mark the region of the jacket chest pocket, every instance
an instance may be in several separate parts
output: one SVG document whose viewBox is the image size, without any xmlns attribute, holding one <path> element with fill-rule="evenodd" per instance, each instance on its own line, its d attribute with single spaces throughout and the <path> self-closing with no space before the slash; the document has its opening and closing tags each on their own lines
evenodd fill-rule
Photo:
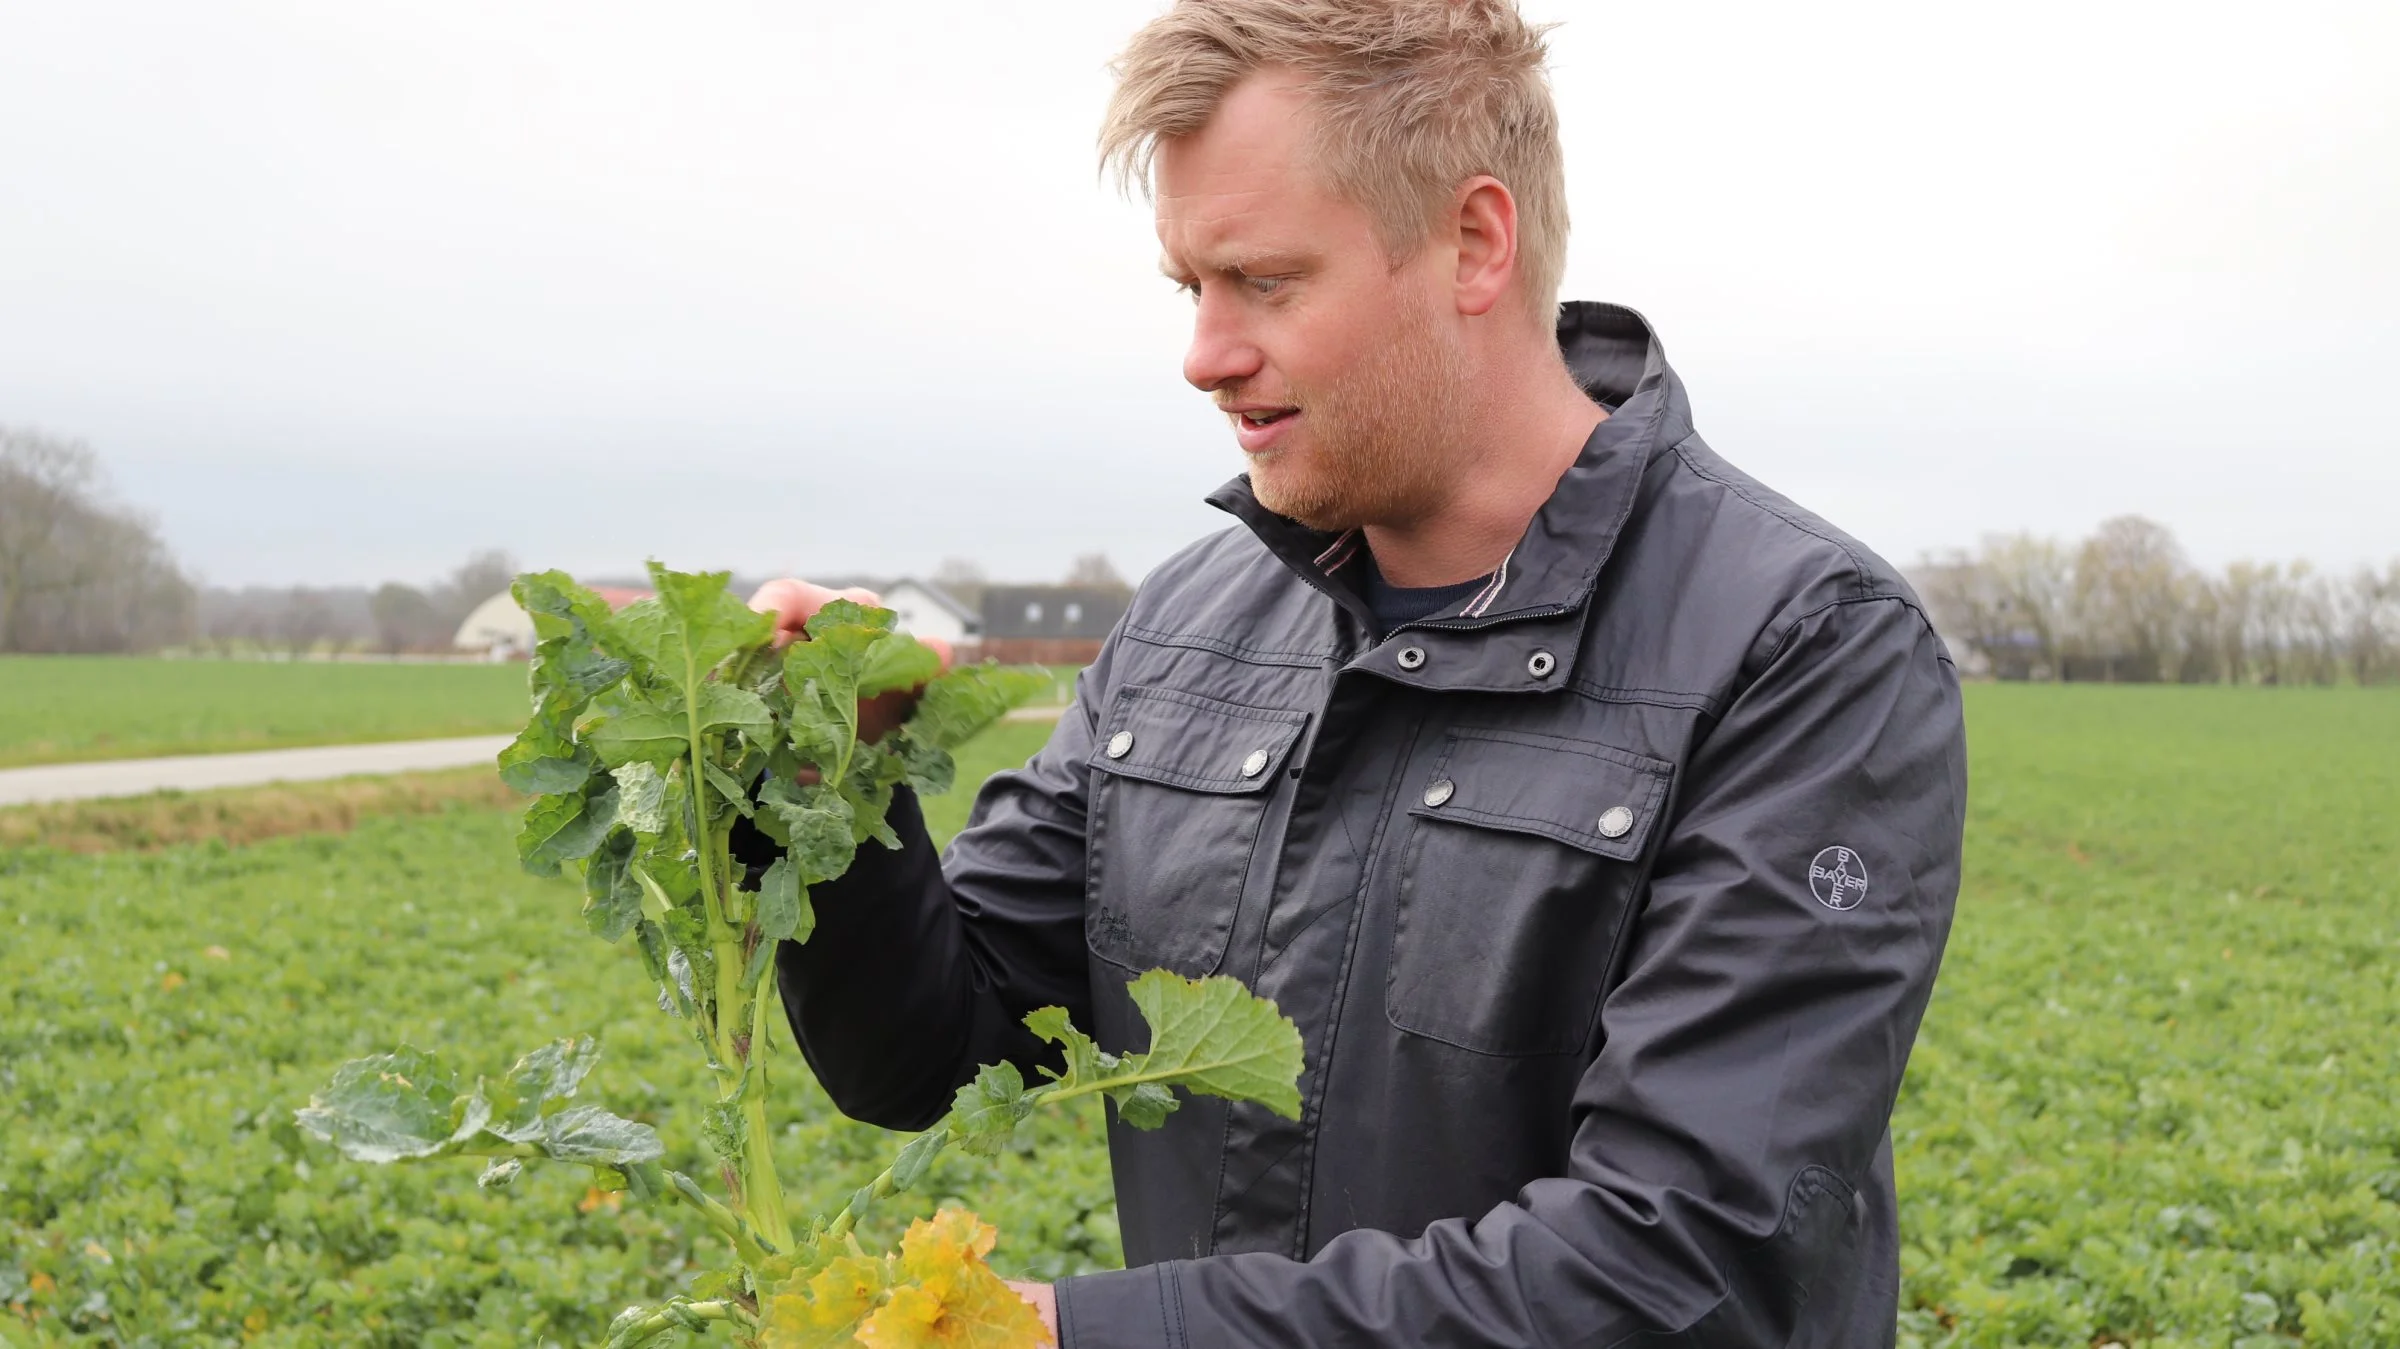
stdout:
<svg viewBox="0 0 2400 1349">
<path fill-rule="evenodd" d="M 1093 771 L 1087 845 L 1087 944 L 1097 957 L 1136 972 L 1160 966 L 1196 978 L 1221 966 L 1275 782 L 1306 722 L 1305 712 L 1245 707 L 1171 689 L 1130 687 L 1120 690 L 1086 763 Z"/>
<path fill-rule="evenodd" d="M 1644 853 L 1666 798 L 1673 767 L 1667 763 L 1597 743 L 1499 730 L 1462 728 L 1449 731 L 1438 765 L 1412 789 L 1410 827 L 1401 862 L 1393 952 L 1387 983 L 1387 1016 L 1398 1029 L 1494 1056 L 1579 1053 L 1590 1040 L 1612 948 L 1625 919 Z"/>
</svg>

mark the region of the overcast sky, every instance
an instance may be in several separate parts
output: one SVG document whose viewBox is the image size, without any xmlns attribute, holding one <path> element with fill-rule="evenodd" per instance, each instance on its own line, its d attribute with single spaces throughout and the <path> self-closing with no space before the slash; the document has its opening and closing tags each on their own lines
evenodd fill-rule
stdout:
<svg viewBox="0 0 2400 1349">
<path fill-rule="evenodd" d="M 963 555 L 1006 577 L 1044 578 L 1097 549 L 1134 575 L 1224 519 L 1197 500 L 1240 466 L 1227 429 L 1177 374 L 1190 309 L 1157 275 L 1148 212 L 1097 181 L 1090 152 L 1110 55 L 1156 3 L 712 4 L 0 0 L 0 421 L 87 439 L 189 567 L 216 584 L 428 580 L 480 545 L 592 574 L 631 571 L 643 557 L 756 571 L 910 572 Z M 1566 295 L 1630 303 L 1657 325 L 1718 451 L 1902 563 L 1995 530 L 2075 536 L 2112 513 L 2143 512 L 2173 527 L 2197 561 L 2305 556 L 2338 568 L 2400 555 L 2400 78 L 2400 4 L 1631 4 L 1526 0 L 1528 13 L 1566 21 L 1552 39 L 1575 222 Z"/>
</svg>

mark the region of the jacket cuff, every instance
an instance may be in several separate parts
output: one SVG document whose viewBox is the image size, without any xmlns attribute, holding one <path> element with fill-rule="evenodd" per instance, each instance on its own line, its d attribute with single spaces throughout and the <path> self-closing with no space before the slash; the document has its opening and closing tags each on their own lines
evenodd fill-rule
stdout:
<svg viewBox="0 0 2400 1349">
<path fill-rule="evenodd" d="M 1180 1309 L 1179 1271 L 1182 1261 L 1170 1261 L 1146 1267 L 1069 1278 L 1054 1285 L 1062 1349 L 1184 1349 L 1187 1344 Z"/>
</svg>

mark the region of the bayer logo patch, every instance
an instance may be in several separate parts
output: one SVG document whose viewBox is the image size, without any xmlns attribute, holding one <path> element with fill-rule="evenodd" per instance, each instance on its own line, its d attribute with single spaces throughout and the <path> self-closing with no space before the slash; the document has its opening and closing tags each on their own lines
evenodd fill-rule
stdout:
<svg viewBox="0 0 2400 1349">
<path fill-rule="evenodd" d="M 1870 883 L 1862 861 L 1854 851 L 1842 846 L 1830 846 L 1817 853 L 1809 868 L 1809 881 L 1814 897 L 1828 908 L 1840 911 L 1852 910 L 1865 898 Z"/>
</svg>

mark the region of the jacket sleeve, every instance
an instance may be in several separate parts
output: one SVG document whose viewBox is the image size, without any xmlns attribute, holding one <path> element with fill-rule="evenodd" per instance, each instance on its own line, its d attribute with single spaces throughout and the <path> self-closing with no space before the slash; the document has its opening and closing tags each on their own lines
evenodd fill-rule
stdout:
<svg viewBox="0 0 2400 1349">
<path fill-rule="evenodd" d="M 1097 686 L 1108 655 L 1078 678 L 1078 696 L 1043 749 L 1022 768 L 993 775 L 981 789 L 968 826 L 942 859 L 928 836 L 915 796 L 902 787 L 887 818 L 903 842 L 896 852 L 869 843 L 842 878 L 810 891 L 817 926 L 806 944 L 785 942 L 777 953 L 779 988 L 796 1041 L 820 1082 L 845 1114 L 892 1129 L 927 1128 L 947 1110 L 957 1089 L 984 1063 L 1012 1060 L 1030 1079 L 1037 1064 L 1060 1065 L 1057 1052 L 1024 1029 L 1021 1017 L 1040 1006 L 1065 1005 L 1082 1025 L 1091 1021 L 1084 941 L 1084 829 L 1091 722 L 1084 692 Z"/>
<path fill-rule="evenodd" d="M 1413 1238 L 1356 1230 L 1331 1239 L 1310 1261 L 1243 1252 L 1067 1281 L 1059 1295 L 1064 1344 L 1074 1349 L 1143 1345 L 1615 1345 L 1634 1338 L 1692 1349 L 1812 1344 L 1875 1273 L 1861 1247 L 1861 1208 L 1946 938 L 1958 883 L 1965 783 L 1963 727 L 1955 675 L 1936 637 L 1904 599 L 1835 602 L 1763 637 L 1754 677 L 1694 752 L 1602 1010 L 1603 1044 L 1578 1084 L 1566 1174 L 1534 1182 L 1491 1212 L 1437 1221 Z"/>
</svg>

